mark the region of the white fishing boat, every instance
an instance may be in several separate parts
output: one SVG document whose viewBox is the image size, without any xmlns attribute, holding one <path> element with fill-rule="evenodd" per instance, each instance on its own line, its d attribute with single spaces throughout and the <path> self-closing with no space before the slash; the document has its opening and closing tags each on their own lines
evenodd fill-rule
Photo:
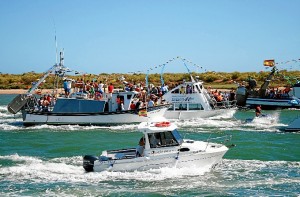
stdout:
<svg viewBox="0 0 300 197">
<path fill-rule="evenodd" d="M 71 124 L 86 125 L 104 125 L 127 124 L 138 123 L 146 121 L 157 120 L 157 118 L 162 117 L 167 109 L 168 105 L 162 105 L 150 107 L 139 107 L 136 109 L 131 109 L 130 104 L 133 103 L 139 102 L 139 97 L 138 99 L 139 92 L 133 91 L 115 91 L 110 94 L 104 92 L 101 99 L 89 98 L 87 93 L 83 92 L 75 92 L 66 98 L 65 95 L 58 97 L 53 96 L 46 107 L 41 105 L 37 97 L 38 96 L 33 94 L 40 84 L 51 74 L 63 76 L 66 69 L 63 65 L 63 57 L 61 52 L 61 60 L 59 64 L 56 64 L 48 70 L 45 74 L 26 94 L 21 94 L 14 98 L 8 106 L 8 111 L 14 114 L 22 111 L 23 123 L 26 126 L 42 124 L 57 125 Z M 124 105 L 120 109 L 120 102 Z"/>
<path fill-rule="evenodd" d="M 264 82 L 258 90 L 255 89 L 257 85 L 255 79 L 249 79 L 248 82 L 249 84 L 246 86 L 241 84 L 237 89 L 236 94 L 237 101 L 237 105 L 241 107 L 254 108 L 260 104 L 262 109 L 273 110 L 279 109 L 296 108 L 300 108 L 300 99 L 292 95 L 298 93 L 299 90 L 296 88 L 293 89 L 298 92 L 281 93 L 275 93 L 271 91 L 268 87 L 273 77 L 278 70 L 274 66 L 271 71 L 267 78 L 266 78 Z"/>
<path fill-rule="evenodd" d="M 199 79 L 194 80 L 194 79 L 191 75 L 191 81 L 187 82 L 185 81 L 163 95 L 163 99 L 167 102 L 171 104 L 171 106 L 166 112 L 164 116 L 165 118 L 170 119 L 188 120 L 189 119 L 204 118 L 211 117 L 224 114 L 230 111 L 236 111 L 236 101 L 234 96 L 230 96 L 233 98 L 228 100 L 224 100 L 218 103 L 215 98 L 205 88 L 202 81 L 198 80 Z"/>
<path fill-rule="evenodd" d="M 104 150 L 100 156 L 85 155 L 83 158 L 83 166 L 86 171 L 128 171 L 156 169 L 163 167 L 176 167 L 178 168 L 196 166 L 194 167 L 210 169 L 221 162 L 222 158 L 229 149 L 224 144 L 218 143 L 213 143 L 211 138 L 207 141 L 199 141 L 187 139 L 183 139 L 177 130 L 175 124 L 168 122 L 160 122 L 152 123 L 144 122 L 139 125 L 138 129 L 142 133 L 142 137 L 139 142 L 139 146 L 137 148 L 133 148 L 113 150 Z M 227 142 L 231 141 L 231 136 L 226 136 L 223 140 Z"/>
</svg>

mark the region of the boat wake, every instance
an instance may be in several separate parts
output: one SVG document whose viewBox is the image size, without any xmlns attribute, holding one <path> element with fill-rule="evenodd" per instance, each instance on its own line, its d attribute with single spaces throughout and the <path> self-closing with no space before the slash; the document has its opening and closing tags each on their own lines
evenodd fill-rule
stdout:
<svg viewBox="0 0 300 197">
<path fill-rule="evenodd" d="M 267 118 L 260 118 L 258 119 L 254 118 L 252 122 L 247 122 L 244 120 L 240 120 L 235 118 L 236 110 L 230 109 L 225 113 L 221 115 L 205 119 L 199 118 L 188 120 L 170 120 L 173 122 L 180 128 L 183 128 L 189 130 L 193 128 L 193 132 L 215 132 L 216 129 L 223 131 L 226 130 L 259 131 L 282 132 L 280 128 L 288 126 L 279 122 L 279 113 L 272 114 Z M 48 131 L 59 132 L 63 132 L 83 130 L 93 130 L 102 129 L 111 130 L 112 132 L 125 131 L 134 132 L 137 128 L 138 124 L 128 124 L 113 126 L 90 126 L 68 125 L 39 125 L 28 127 L 23 127 L 21 113 L 18 113 L 15 115 L 10 114 L 7 110 L 6 106 L 0 106 L 0 129 L 8 131 L 27 131 L 36 132 L 47 129 Z"/>
<path fill-rule="evenodd" d="M 131 192 L 154 192 L 163 195 L 174 195 L 179 189 L 184 192 L 188 188 L 189 192 L 192 191 L 199 192 L 199 190 L 217 192 L 221 192 L 221 194 L 227 194 L 246 190 L 248 195 L 255 195 L 259 194 L 259 188 L 264 187 L 264 194 L 268 195 L 275 191 L 278 194 L 291 194 L 299 192 L 300 182 L 298 176 L 300 172 L 300 162 L 282 161 L 235 160 L 224 159 L 223 162 L 210 172 L 208 168 L 200 170 L 192 167 L 179 169 L 173 168 L 164 168 L 146 171 L 122 172 L 96 172 L 86 173 L 82 167 L 82 157 L 80 156 L 57 158 L 47 160 L 43 158 L 27 156 L 20 156 L 16 154 L 14 155 L 0 156 L 0 185 L 6 184 L 5 194 L 17 191 L 21 193 L 20 187 L 24 184 L 31 184 L 38 187 L 45 186 L 45 187 L 62 188 L 67 184 L 67 187 L 76 188 L 76 192 L 84 192 L 79 194 L 94 192 L 97 194 L 109 194 L 123 191 L 127 192 L 135 188 L 136 190 Z M 15 191 L 7 191 L 14 185 Z M 63 191 L 52 191 L 56 194 Z"/>
</svg>

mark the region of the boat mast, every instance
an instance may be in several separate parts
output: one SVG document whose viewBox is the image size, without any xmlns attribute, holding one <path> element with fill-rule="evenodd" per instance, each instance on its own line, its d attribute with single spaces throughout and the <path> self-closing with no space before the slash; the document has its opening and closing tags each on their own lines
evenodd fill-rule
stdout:
<svg viewBox="0 0 300 197">
<path fill-rule="evenodd" d="M 267 77 L 265 81 L 261 86 L 259 90 L 259 96 L 261 97 L 265 97 L 266 91 L 268 87 L 270 82 L 272 79 L 274 75 L 277 70 L 276 67 L 273 67 L 271 72 L 268 77 Z"/>
</svg>

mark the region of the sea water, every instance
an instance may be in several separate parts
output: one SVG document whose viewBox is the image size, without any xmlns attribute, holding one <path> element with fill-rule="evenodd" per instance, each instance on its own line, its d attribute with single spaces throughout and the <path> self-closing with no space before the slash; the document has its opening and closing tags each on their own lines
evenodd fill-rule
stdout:
<svg viewBox="0 0 300 197">
<path fill-rule="evenodd" d="M 59 126 L 42 125 L 30 127 L 23 127 L 20 114 L 13 115 L 8 112 L 6 106 L 16 95 L 0 95 L 0 196 L 276 196 L 300 196 L 300 133 L 290 133 L 282 131 L 290 121 L 300 115 L 300 110 L 263 111 L 271 115 L 272 119 L 259 119 L 248 122 L 244 120 L 254 117 L 254 111 L 230 111 L 222 116 L 205 119 L 195 119 L 187 121 L 175 121 L 181 133 L 185 138 L 197 140 L 206 140 L 210 137 L 217 137 L 225 134 L 232 135 L 232 143 L 237 145 L 226 153 L 221 164 L 212 170 L 189 167 L 180 169 L 168 168 L 155 169 L 139 172 L 96 172 L 86 173 L 82 166 L 82 156 L 87 154 L 98 155 L 104 150 L 109 149 L 135 147 L 142 134 L 137 131 L 137 125 L 122 125 L 110 127 L 69 125 Z"/>
</svg>

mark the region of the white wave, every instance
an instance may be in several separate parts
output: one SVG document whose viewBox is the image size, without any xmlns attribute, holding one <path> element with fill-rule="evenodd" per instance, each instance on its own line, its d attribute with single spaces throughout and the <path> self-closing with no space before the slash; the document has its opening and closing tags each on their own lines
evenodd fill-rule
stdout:
<svg viewBox="0 0 300 197">
<path fill-rule="evenodd" d="M 33 180 L 41 182 L 48 181 L 56 181 L 58 180 L 63 181 L 82 182 L 87 180 L 94 182 L 104 181 L 108 179 L 112 180 L 123 179 L 131 179 L 144 181 L 157 180 L 163 180 L 173 178 L 182 178 L 185 176 L 200 176 L 208 172 L 210 169 L 202 169 L 191 167 L 177 169 L 179 168 L 167 168 L 153 169 L 146 171 L 122 172 L 107 172 L 109 171 L 86 173 L 82 166 L 82 157 L 80 156 L 57 158 L 49 160 L 44 160 L 37 157 L 25 156 L 20 156 L 17 154 L 14 155 L 0 156 L 0 159 L 10 160 L 17 163 L 13 166 L 0 168 L 0 174 L 9 179 L 22 179 Z M 275 176 L 278 172 L 278 176 L 284 176 L 285 173 L 289 172 L 300 173 L 300 162 L 280 161 L 270 161 L 248 160 L 232 160 L 224 159 L 222 164 L 218 165 L 213 172 L 221 173 L 227 176 L 243 176 L 245 180 L 255 176 L 259 179 L 262 171 L 267 176 L 271 174 Z"/>
<path fill-rule="evenodd" d="M 86 173 L 82 166 L 82 157 L 78 156 L 67 158 L 57 158 L 47 161 L 39 158 L 27 156 L 20 156 L 16 154 L 14 155 L 4 156 L 0 156 L 0 159 L 10 160 L 16 162 L 15 166 L 5 167 L 0 167 L 0 175 L 3 175 L 7 181 L 16 181 L 14 180 L 23 181 L 46 182 L 66 181 L 64 182 L 83 182 L 98 183 L 99 181 L 116 180 L 125 180 L 154 181 L 176 178 L 182 178 L 186 176 L 200 176 L 209 171 L 209 169 L 202 169 L 189 167 L 180 169 L 176 168 L 167 168 L 153 169 L 146 171 L 122 172 L 107 172 L 109 171 Z"/>
<path fill-rule="evenodd" d="M 235 114 L 237 109 L 229 109 L 225 111 L 224 112 L 224 113 L 219 115 L 208 118 L 209 119 L 229 119 L 235 116 L 233 115 Z"/>
<path fill-rule="evenodd" d="M 7 107 L 6 105 L 0 105 L 0 112 L 8 112 Z"/>
<path fill-rule="evenodd" d="M 199 118 L 199 119 L 188 120 L 182 121 L 176 121 L 175 124 L 179 127 L 190 127 L 194 128 L 197 127 L 206 128 L 210 128 L 212 127 L 225 129 L 226 128 L 233 128 L 239 124 L 237 121 L 233 120 L 226 120 L 218 119 L 220 120 L 210 119 L 203 119 Z"/>
<path fill-rule="evenodd" d="M 298 176 L 300 172 L 300 162 L 280 161 L 239 160 L 232 160 L 226 159 L 214 169 L 210 171 L 207 169 L 202 169 L 191 167 L 178 169 L 176 168 L 168 168 L 154 169 L 146 171 L 122 172 L 85 172 L 82 166 L 82 157 L 78 156 L 70 157 L 56 158 L 48 160 L 35 157 L 25 156 L 21 156 L 17 155 L 0 156 L 0 159 L 10 160 L 14 162 L 13 166 L 0 166 L 0 176 L 4 182 L 11 182 L 15 184 L 29 183 L 38 184 L 50 184 L 65 183 L 69 185 L 75 185 L 71 188 L 79 188 L 79 190 L 84 190 L 82 194 L 86 192 L 93 192 L 104 194 L 120 193 L 129 191 L 136 194 L 154 192 L 158 194 L 165 195 L 176 194 L 176 191 L 200 191 L 198 190 L 224 192 L 228 194 L 238 190 L 247 191 L 247 194 L 256 195 L 259 188 L 266 188 L 274 192 L 278 186 L 282 189 L 283 193 L 291 192 L 291 187 L 286 187 L 286 185 L 294 185 L 293 192 L 297 191 L 297 185 L 300 186 L 300 180 Z M 69 191 L 64 189 L 61 191 L 55 191 L 61 194 Z"/>
</svg>

